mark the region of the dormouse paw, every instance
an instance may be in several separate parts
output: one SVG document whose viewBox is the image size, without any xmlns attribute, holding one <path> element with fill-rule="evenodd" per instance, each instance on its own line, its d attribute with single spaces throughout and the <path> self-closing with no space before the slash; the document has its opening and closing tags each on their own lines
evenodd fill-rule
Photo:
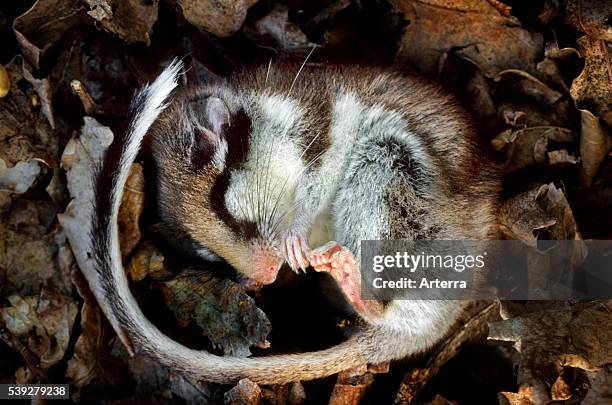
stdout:
<svg viewBox="0 0 612 405">
<path fill-rule="evenodd" d="M 297 273 L 300 268 L 304 273 L 310 264 L 308 258 L 310 251 L 305 233 L 307 233 L 290 229 L 284 239 L 282 249 L 286 261 L 294 272 Z"/>
<path fill-rule="evenodd" d="M 342 246 L 336 242 L 332 241 L 312 251 L 309 257 L 310 264 L 316 271 L 323 272 L 328 272 L 336 281 L 351 305 L 360 313 L 365 312 L 365 306 L 360 293 L 360 275 L 357 263 L 352 252 L 347 248 Z"/>
</svg>

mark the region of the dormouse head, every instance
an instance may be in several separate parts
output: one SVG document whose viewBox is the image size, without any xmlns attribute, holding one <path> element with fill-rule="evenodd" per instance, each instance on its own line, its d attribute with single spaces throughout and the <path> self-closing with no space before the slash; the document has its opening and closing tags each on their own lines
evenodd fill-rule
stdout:
<svg viewBox="0 0 612 405">
<path fill-rule="evenodd" d="M 252 159 L 252 138 L 253 126 L 248 97 L 236 95 L 227 85 L 220 84 L 185 91 L 176 95 L 151 129 L 151 148 L 157 171 L 158 197 L 159 210 L 163 220 L 180 232 L 185 232 L 195 244 L 195 248 L 203 258 L 224 260 L 232 266 L 244 277 L 247 284 L 256 285 L 268 284 L 274 281 L 283 262 L 280 250 L 279 236 L 283 232 L 282 215 L 286 205 L 280 179 L 272 179 L 269 173 L 258 173 L 259 167 Z"/>
</svg>

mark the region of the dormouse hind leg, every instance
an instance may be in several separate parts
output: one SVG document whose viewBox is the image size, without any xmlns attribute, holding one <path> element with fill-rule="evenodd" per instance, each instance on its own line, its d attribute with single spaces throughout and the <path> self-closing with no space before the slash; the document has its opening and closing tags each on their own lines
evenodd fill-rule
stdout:
<svg viewBox="0 0 612 405">
<path fill-rule="evenodd" d="M 352 252 L 347 248 L 342 246 L 336 242 L 332 241 L 322 246 L 311 251 L 309 258 L 310 264 L 316 271 L 323 272 L 327 272 L 335 279 L 349 303 L 364 319 L 371 322 L 382 316 L 383 312 L 383 305 L 379 301 L 362 299 L 360 287 L 361 283 L 361 278 L 358 264 Z"/>
</svg>

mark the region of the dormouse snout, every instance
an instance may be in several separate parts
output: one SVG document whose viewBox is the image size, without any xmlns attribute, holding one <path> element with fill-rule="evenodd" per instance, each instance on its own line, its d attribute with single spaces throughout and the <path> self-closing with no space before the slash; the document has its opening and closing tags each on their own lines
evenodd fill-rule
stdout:
<svg viewBox="0 0 612 405">
<path fill-rule="evenodd" d="M 265 247 L 259 247 L 254 249 L 251 266 L 252 266 L 252 274 L 249 276 L 259 283 L 265 285 L 273 283 L 275 281 L 279 271 L 285 260 L 273 249 Z"/>
</svg>

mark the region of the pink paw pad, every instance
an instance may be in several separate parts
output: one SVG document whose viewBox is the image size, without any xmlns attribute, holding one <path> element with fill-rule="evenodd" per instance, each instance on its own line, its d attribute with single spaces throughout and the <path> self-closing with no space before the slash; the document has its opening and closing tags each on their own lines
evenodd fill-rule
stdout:
<svg viewBox="0 0 612 405">
<path fill-rule="evenodd" d="M 316 271 L 323 272 L 328 272 L 334 278 L 353 307 L 359 312 L 365 311 L 365 305 L 361 298 L 360 289 L 360 275 L 357 263 L 351 251 L 335 242 L 330 242 L 312 251 L 309 257 L 310 263 Z"/>
</svg>

